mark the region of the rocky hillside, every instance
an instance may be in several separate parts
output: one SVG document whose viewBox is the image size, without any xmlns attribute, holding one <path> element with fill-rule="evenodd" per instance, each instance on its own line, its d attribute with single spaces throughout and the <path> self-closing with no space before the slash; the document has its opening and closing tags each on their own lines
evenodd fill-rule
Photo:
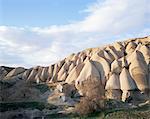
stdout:
<svg viewBox="0 0 150 119">
<path fill-rule="evenodd" d="M 93 48 L 87 49 L 76 54 L 72 54 L 64 59 L 56 63 L 46 67 L 39 66 L 28 69 L 21 67 L 13 68 L 2 66 L 0 68 L 0 80 L 7 82 L 14 82 L 22 80 L 35 84 L 58 84 L 62 86 L 62 89 L 65 84 L 74 85 L 80 95 L 88 95 L 88 91 L 84 91 L 84 83 L 89 80 L 93 80 L 98 81 L 99 87 L 101 87 L 101 92 L 98 93 L 105 94 L 106 98 L 114 99 L 118 99 L 124 101 L 129 97 L 136 98 L 145 98 L 150 96 L 150 37 L 145 37 L 142 38 L 129 39 L 123 42 L 119 42 L 99 48 Z"/>
<path fill-rule="evenodd" d="M 0 112 L 6 112 L 1 114 L 6 118 L 13 113 L 18 114 L 17 108 L 19 110 L 18 104 L 22 108 L 27 108 L 26 112 L 28 116 L 32 113 L 41 115 L 54 114 L 62 112 L 71 112 L 72 108 L 79 102 L 82 102 L 82 97 L 87 97 L 92 101 L 96 99 L 112 99 L 117 101 L 121 101 L 122 103 L 113 102 L 110 107 L 108 104 L 109 109 L 113 107 L 112 104 L 116 104 L 114 108 L 119 107 L 127 107 L 127 108 L 132 105 L 121 105 L 124 102 L 131 103 L 135 105 L 145 101 L 150 100 L 150 37 L 146 37 L 142 38 L 138 38 L 130 39 L 122 42 L 118 42 L 98 48 L 93 48 L 87 49 L 76 54 L 72 54 L 64 59 L 56 63 L 46 67 L 39 66 L 28 69 L 21 67 L 14 68 L 12 67 L 0 66 L 0 102 L 3 106 L 0 108 Z M 43 106 L 43 102 L 52 105 L 49 107 Z M 42 109 L 42 112 L 38 110 L 33 110 L 34 107 L 37 107 L 34 109 Z M 29 106 L 32 110 L 27 111 Z M 79 108 L 85 107 L 79 105 Z M 15 110 L 12 113 L 11 110 Z M 88 100 L 87 103 L 91 101 Z M 23 110 L 23 114 L 25 113 Z"/>
</svg>

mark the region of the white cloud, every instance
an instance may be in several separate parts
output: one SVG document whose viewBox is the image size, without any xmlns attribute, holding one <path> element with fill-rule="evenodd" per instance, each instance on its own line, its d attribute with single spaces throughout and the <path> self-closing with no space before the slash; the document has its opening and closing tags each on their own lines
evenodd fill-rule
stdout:
<svg viewBox="0 0 150 119">
<path fill-rule="evenodd" d="M 4 26 L 0 26 L 0 65 L 25 66 L 48 65 L 57 61 L 63 58 L 73 52 L 78 52 L 76 51 L 82 50 L 89 47 L 94 47 L 102 45 L 106 43 L 110 43 L 117 39 L 132 37 L 139 37 L 145 35 L 150 35 L 150 25 L 148 24 L 150 21 L 150 0 L 104 0 L 106 1 L 96 0 L 98 1 L 91 5 L 86 9 L 82 11 L 88 12 L 88 16 L 83 19 L 82 21 L 78 21 L 71 24 L 65 25 L 61 25 L 59 26 L 55 25 L 42 28 L 40 27 L 26 27 L 22 28 L 20 27 Z"/>
</svg>

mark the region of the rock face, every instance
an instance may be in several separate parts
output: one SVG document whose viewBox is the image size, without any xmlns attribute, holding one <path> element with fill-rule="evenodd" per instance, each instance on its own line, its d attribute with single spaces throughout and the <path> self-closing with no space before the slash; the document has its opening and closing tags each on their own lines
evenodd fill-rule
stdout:
<svg viewBox="0 0 150 119">
<path fill-rule="evenodd" d="M 1 66 L 0 69 L 0 81 L 4 81 L 8 79 L 11 81 L 11 79 L 24 80 L 27 82 L 38 84 L 43 83 L 48 84 L 61 83 L 65 83 L 69 85 L 74 85 L 79 94 L 89 96 L 92 91 L 96 89 L 100 96 L 104 96 L 104 93 L 106 98 L 115 99 L 125 101 L 130 97 L 135 98 L 139 97 L 150 98 L 150 37 L 140 38 L 130 39 L 126 41 L 122 42 L 117 42 L 111 45 L 106 46 L 101 48 L 93 48 L 87 49 L 76 54 L 73 54 L 59 62 L 51 65 L 47 67 L 43 67 L 39 66 L 28 69 L 25 69 L 21 67 L 11 69 Z M 95 88 L 91 86 L 89 85 L 95 85 Z"/>
</svg>

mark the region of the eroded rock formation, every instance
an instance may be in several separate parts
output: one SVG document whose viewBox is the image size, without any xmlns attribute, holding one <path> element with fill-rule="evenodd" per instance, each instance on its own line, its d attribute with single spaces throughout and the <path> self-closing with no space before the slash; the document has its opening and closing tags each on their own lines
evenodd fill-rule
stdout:
<svg viewBox="0 0 150 119">
<path fill-rule="evenodd" d="M 2 66 L 0 68 L 0 80 L 3 81 L 9 82 L 9 81 L 13 82 L 21 80 L 32 83 L 36 84 L 40 84 L 42 83 L 47 85 L 54 84 L 64 85 L 65 84 L 70 85 L 74 85 L 75 88 L 80 95 L 90 95 L 87 89 L 91 85 L 95 84 L 95 86 L 100 87 L 99 92 L 100 96 L 104 96 L 107 98 L 115 99 L 124 101 L 130 97 L 134 98 L 141 97 L 150 98 L 150 37 L 140 38 L 130 39 L 126 41 L 122 42 L 117 42 L 111 45 L 106 46 L 101 48 L 90 48 L 76 54 L 71 54 L 71 55 L 55 64 L 53 64 L 47 67 L 43 67 L 39 66 L 27 69 L 20 67 L 14 68 L 10 68 Z M 66 94 L 61 94 L 61 98 L 64 95 L 69 96 Z M 86 82 L 92 82 L 91 83 Z M 3 97 L 0 98 L 3 99 Z"/>
</svg>

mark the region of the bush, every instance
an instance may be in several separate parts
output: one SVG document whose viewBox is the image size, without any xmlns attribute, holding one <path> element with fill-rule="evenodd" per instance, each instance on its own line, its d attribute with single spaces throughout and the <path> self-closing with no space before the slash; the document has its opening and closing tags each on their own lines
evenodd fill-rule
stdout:
<svg viewBox="0 0 150 119">
<path fill-rule="evenodd" d="M 37 89 L 40 90 L 41 93 L 44 93 L 49 90 L 49 87 L 45 84 L 39 84 L 35 85 L 36 90 Z"/>
<path fill-rule="evenodd" d="M 83 81 L 81 85 L 78 85 L 79 90 L 82 92 L 83 96 L 87 97 L 91 99 L 96 98 L 104 98 L 104 94 L 105 92 L 104 87 L 99 79 L 98 79 L 94 77 L 89 76 L 87 79 L 88 80 Z"/>
<path fill-rule="evenodd" d="M 88 97 L 83 97 L 78 104 L 75 105 L 75 112 L 80 115 L 87 115 L 97 111 L 99 111 L 105 107 L 105 101 L 97 98 L 93 99 L 87 98 Z"/>
<path fill-rule="evenodd" d="M 75 111 L 80 115 L 86 115 L 100 110 L 104 108 L 105 107 L 104 94 L 105 91 L 103 86 L 100 80 L 96 80 L 98 79 L 90 76 L 83 82 L 82 83 L 82 84 L 79 88 L 81 92 L 82 92 L 84 97 L 80 99 L 80 101 L 75 107 Z"/>
</svg>

